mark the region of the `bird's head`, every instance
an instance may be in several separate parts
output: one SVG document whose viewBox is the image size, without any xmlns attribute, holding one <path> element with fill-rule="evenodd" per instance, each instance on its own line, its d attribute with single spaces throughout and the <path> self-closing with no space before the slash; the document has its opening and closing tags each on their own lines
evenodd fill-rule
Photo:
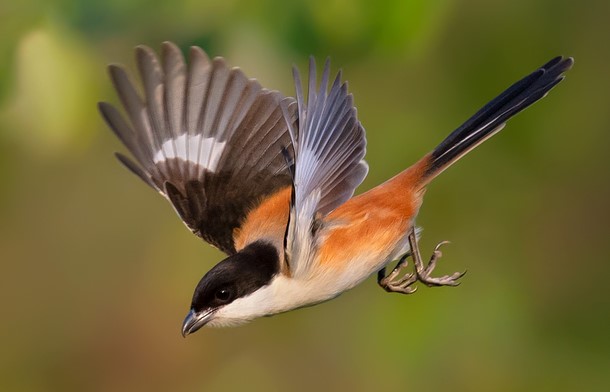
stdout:
<svg viewBox="0 0 610 392">
<path fill-rule="evenodd" d="M 193 333 L 205 325 L 214 326 L 227 326 L 241 324 L 264 314 L 264 303 L 252 295 L 268 285 L 279 272 L 280 268 L 278 251 L 273 245 L 260 241 L 249 245 L 237 253 L 223 260 L 206 273 L 197 285 L 194 293 L 190 310 L 184 321 L 182 328 L 183 336 Z"/>
</svg>

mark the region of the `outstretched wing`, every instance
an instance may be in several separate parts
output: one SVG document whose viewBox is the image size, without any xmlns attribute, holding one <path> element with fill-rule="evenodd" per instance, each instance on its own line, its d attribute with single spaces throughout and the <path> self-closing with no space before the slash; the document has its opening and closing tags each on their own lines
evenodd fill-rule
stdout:
<svg viewBox="0 0 610 392">
<path fill-rule="evenodd" d="M 284 98 L 280 93 L 262 88 L 254 79 L 248 79 L 238 68 L 229 68 L 221 57 L 210 60 L 200 47 L 192 47 L 188 67 L 180 51 L 173 43 L 163 43 L 160 61 L 150 48 L 142 46 L 136 48 L 136 58 L 143 88 L 143 95 L 138 92 L 122 67 L 114 65 L 109 66 L 110 76 L 127 115 L 129 122 L 112 105 L 103 102 L 98 105 L 105 120 L 135 158 L 135 162 L 118 153 L 119 160 L 146 183 L 169 199 L 184 222 L 193 232 L 228 254 L 236 252 L 233 236 L 234 230 L 240 226 L 246 215 L 266 197 L 290 185 L 291 177 L 282 153 L 283 148 L 292 148 L 280 102 L 292 122 L 296 118 L 296 104 L 292 98 Z"/>
<path fill-rule="evenodd" d="M 293 72 L 295 81 L 298 109 L 298 129 L 291 122 L 292 115 L 288 105 L 282 105 L 289 128 L 294 150 L 293 189 L 289 223 L 286 234 L 285 243 L 286 260 L 294 276 L 302 276 L 306 273 L 317 246 L 315 242 L 316 232 L 323 223 L 324 217 L 351 197 L 368 172 L 368 166 L 363 159 L 366 151 L 365 131 L 358 120 L 356 109 L 353 105 L 353 96 L 347 92 L 347 83 L 341 83 L 341 72 L 338 73 L 329 92 L 328 88 L 330 63 L 326 61 L 319 90 L 316 91 L 316 62 L 311 57 L 310 62 L 308 96 L 306 102 L 298 70 L 294 67 Z"/>
</svg>

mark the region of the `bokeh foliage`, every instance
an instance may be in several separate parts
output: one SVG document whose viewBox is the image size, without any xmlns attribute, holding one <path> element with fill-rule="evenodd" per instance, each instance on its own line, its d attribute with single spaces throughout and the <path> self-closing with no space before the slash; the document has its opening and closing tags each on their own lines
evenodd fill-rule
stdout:
<svg viewBox="0 0 610 392">
<path fill-rule="evenodd" d="M 551 0 L 496 2 L 478 0 L 292 1 L 223 1 L 24 0 L 0 4 L 0 305 L 3 309 L 0 366 L 0 389 L 25 391 L 192 390 L 451 390 L 460 391 L 569 390 L 606 391 L 610 386 L 610 289 L 609 285 L 610 177 L 606 155 L 610 140 L 610 102 L 608 1 Z M 305 66 L 308 56 L 331 57 L 335 68 L 343 67 L 368 136 L 370 174 L 361 189 L 369 189 L 413 162 L 495 94 L 556 54 L 573 55 L 577 63 L 565 82 L 542 101 L 510 122 L 506 130 L 447 172 L 431 186 L 417 223 L 425 228 L 421 247 L 427 254 L 438 240 L 452 239 L 439 268 L 443 271 L 470 270 L 458 289 L 420 289 L 416 295 L 405 297 L 383 293 L 372 279 L 334 301 L 233 329 L 200 331 L 184 341 L 178 331 L 196 282 L 222 255 L 189 234 L 166 203 L 115 162 L 111 153 L 122 148 L 96 114 L 97 100 L 117 101 L 104 70 L 107 63 L 120 61 L 133 69 L 132 48 L 141 42 L 157 48 L 166 39 L 182 46 L 199 45 L 213 55 L 222 55 L 267 86 L 292 94 L 290 64 Z"/>
</svg>

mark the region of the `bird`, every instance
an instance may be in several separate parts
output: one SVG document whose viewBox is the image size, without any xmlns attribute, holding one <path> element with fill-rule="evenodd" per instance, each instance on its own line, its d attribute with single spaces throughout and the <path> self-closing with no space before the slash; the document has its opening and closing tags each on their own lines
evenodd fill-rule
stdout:
<svg viewBox="0 0 610 392">
<path fill-rule="evenodd" d="M 166 198 L 187 227 L 197 236 L 228 255 L 203 275 L 197 284 L 181 332 L 186 337 L 204 326 L 221 327 L 240 325 L 260 317 L 269 316 L 331 300 L 376 274 L 379 286 L 391 293 L 413 294 L 418 282 L 427 286 L 457 286 L 464 272 L 436 277 L 432 275 L 446 240 L 438 244 L 426 262 L 418 247 L 420 231 L 415 222 L 428 184 L 461 157 L 504 128 L 507 120 L 539 100 L 562 80 L 575 61 L 570 57 L 557 56 L 503 91 L 447 136 L 439 145 L 406 169 L 376 187 L 354 196 L 355 191 L 367 174 L 365 130 L 358 119 L 356 107 L 340 70 L 331 82 L 330 62 L 327 58 L 318 84 L 316 60 L 310 56 L 306 93 L 298 68 L 293 66 L 295 98 L 261 86 L 258 81 L 247 77 L 241 69 L 229 66 L 223 57 L 210 58 L 201 47 L 191 46 L 187 62 L 179 46 L 164 41 L 159 56 L 148 46 L 137 46 L 134 53 L 141 84 L 135 83 L 122 65 L 110 64 L 107 69 L 123 110 L 105 101 L 97 104 L 102 117 L 133 157 L 115 153 L 119 161 L 149 186 Z M 388 275 L 386 269 L 394 260 L 398 262 Z"/>
</svg>

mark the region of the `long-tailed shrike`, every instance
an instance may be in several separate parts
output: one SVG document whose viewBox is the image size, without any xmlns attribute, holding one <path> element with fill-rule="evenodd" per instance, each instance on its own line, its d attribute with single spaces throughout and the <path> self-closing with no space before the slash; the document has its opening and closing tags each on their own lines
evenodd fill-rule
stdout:
<svg viewBox="0 0 610 392">
<path fill-rule="evenodd" d="M 366 138 L 346 83 L 341 82 L 341 72 L 331 82 L 328 60 L 317 86 L 315 61 L 310 61 L 307 96 L 303 89 L 298 71 L 293 69 L 297 99 L 264 88 L 237 68 L 230 68 L 221 57 L 212 60 L 198 47 L 191 48 L 188 66 L 176 45 L 164 42 L 160 59 L 146 46 L 136 48 L 136 58 L 143 88 L 140 94 L 122 67 L 111 65 L 108 69 L 128 119 L 107 102 L 99 105 L 103 117 L 131 153 L 135 161 L 117 153 L 119 160 L 152 188 L 168 199 L 189 230 L 229 255 L 204 275 L 197 285 L 181 332 L 186 336 L 205 325 L 228 326 L 330 300 L 378 272 L 378 284 L 387 291 L 408 294 L 416 290 L 412 285 L 418 281 L 429 286 L 456 286 L 462 273 L 439 277 L 430 276 L 441 254 L 438 245 L 428 263 L 424 263 L 417 245 L 418 233 L 415 222 L 427 185 L 447 167 L 503 128 L 508 119 L 538 100 L 563 79 L 562 74 L 572 66 L 573 59 L 556 57 L 493 99 L 415 164 L 373 189 L 352 198 L 354 191 L 369 171 L 365 159 Z M 414 270 L 400 277 L 409 257 L 413 258 Z M 400 261 L 387 277 L 385 268 L 392 260 Z"/>
</svg>

